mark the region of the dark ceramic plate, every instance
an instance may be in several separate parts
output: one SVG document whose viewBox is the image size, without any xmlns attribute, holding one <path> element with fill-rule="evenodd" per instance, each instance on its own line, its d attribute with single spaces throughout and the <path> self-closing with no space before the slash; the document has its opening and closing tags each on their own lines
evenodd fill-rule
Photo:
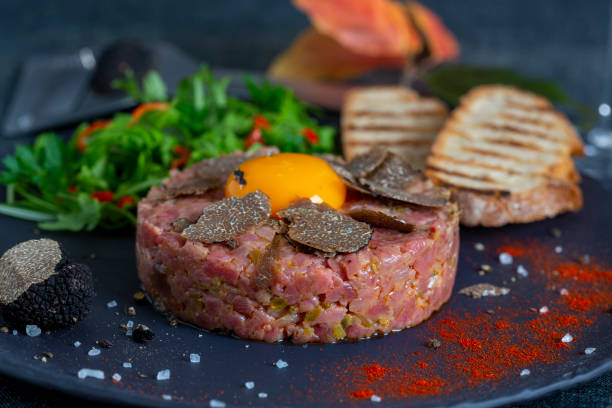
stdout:
<svg viewBox="0 0 612 408">
<path fill-rule="evenodd" d="M 91 233 L 87 234 L 52 233 L 43 235 L 62 241 L 75 259 L 89 264 L 94 272 L 98 294 L 91 315 L 73 328 L 33 337 L 0 333 L 0 372 L 26 381 L 101 401 L 148 406 L 191 406 L 208 403 L 212 399 L 224 401 L 229 406 L 251 406 L 334 407 L 347 402 L 355 406 L 371 406 L 372 401 L 350 398 L 348 393 L 358 387 L 350 382 L 359 380 L 359 374 L 345 367 L 362 362 L 387 362 L 401 358 L 416 359 L 415 352 L 428 356 L 433 375 L 447 371 L 448 358 L 445 343 L 437 352 L 424 347 L 422 342 L 430 336 L 433 327 L 447 317 L 482 311 L 500 306 L 507 309 L 527 309 L 554 301 L 560 294 L 532 281 L 532 276 L 511 282 L 516 267 L 500 267 L 494 250 L 507 239 L 519 240 L 534 237 L 551 248 L 558 244 L 564 248 L 559 257 L 570 257 L 587 252 L 609 268 L 612 264 L 612 220 L 610 209 L 612 195 L 588 177 L 584 182 L 585 207 L 580 213 L 563 215 L 553 220 L 494 229 L 462 229 L 460 258 L 455 292 L 450 302 L 430 319 L 417 327 L 387 336 L 353 343 L 326 345 L 263 344 L 206 332 L 184 325 L 173 327 L 148 304 L 136 305 L 137 317 L 128 317 L 123 310 L 134 304 L 131 295 L 140 288 L 135 271 L 134 234 Z M 592 315 L 592 324 L 585 326 L 559 361 L 530 364 L 532 375 L 521 377 L 517 372 L 494 381 L 480 381 L 457 388 L 451 393 L 392 398 L 383 394 L 380 406 L 399 407 L 417 406 L 490 407 L 532 398 L 597 376 L 612 368 L 612 314 L 599 312 Z M 0 249 L 4 250 L 20 241 L 36 237 L 33 224 L 1 217 L 3 233 L 0 238 Z M 507 296 L 477 300 L 455 294 L 458 289 L 484 280 L 500 286 L 505 279 L 512 292 Z M 118 326 L 130 320 L 148 325 L 156 334 L 155 339 L 143 346 L 132 341 Z M 77 378 L 77 372 L 84 367 L 103 370 L 107 377 L 103 380 Z M 97 340 L 109 339 L 114 347 L 102 350 L 99 356 L 89 357 L 87 353 Z M 483 263 L 494 265 L 494 270 L 486 279 L 475 272 L 474 266 Z M 157 382 L 156 373 L 170 368 L 171 379 Z M 49 351 L 55 356 L 44 363 L 32 357 Z M 190 352 L 202 356 L 199 364 L 189 363 Z M 280 369 L 273 365 L 279 358 L 289 363 L 288 367 Z M 552 237 L 549 232 L 554 227 L 564 232 L 561 238 Z M 487 249 L 481 252 L 474 250 L 475 242 L 483 242 Z M 119 383 L 113 383 L 110 376 L 117 372 L 123 377 Z M 584 347 L 597 347 L 594 354 L 584 355 Z M 246 390 L 244 381 L 255 381 L 255 389 Z M 122 368 L 122 362 L 132 361 L 133 368 Z M 106 303 L 113 300 L 119 304 L 109 310 Z M 258 398 L 258 392 L 267 392 L 267 399 Z M 75 341 L 83 343 L 78 349 L 72 345 Z"/>
</svg>

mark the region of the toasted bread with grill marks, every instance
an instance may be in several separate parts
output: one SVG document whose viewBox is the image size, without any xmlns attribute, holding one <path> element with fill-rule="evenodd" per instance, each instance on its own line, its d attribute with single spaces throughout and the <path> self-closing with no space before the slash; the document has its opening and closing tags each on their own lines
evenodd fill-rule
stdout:
<svg viewBox="0 0 612 408">
<path fill-rule="evenodd" d="M 414 168 L 423 168 L 433 142 L 437 134 L 444 124 L 448 116 L 448 110 L 445 104 L 436 98 L 422 97 L 415 91 L 401 86 L 371 86 L 351 90 L 346 96 L 342 111 L 342 142 L 345 159 L 350 160 L 355 156 L 368 151 L 375 146 L 382 146 L 407 159 Z"/>
<path fill-rule="evenodd" d="M 577 184 L 581 179 L 570 156 L 583 153 L 583 144 L 570 122 L 545 99 L 534 94 L 508 86 L 489 85 L 475 88 L 462 98 L 461 103 L 437 137 L 426 165 L 426 175 L 438 184 L 449 187 L 461 210 L 461 220 L 464 225 L 500 226 L 509 223 L 524 223 L 554 216 L 565 211 L 578 211 L 582 206 L 582 194 Z"/>
</svg>

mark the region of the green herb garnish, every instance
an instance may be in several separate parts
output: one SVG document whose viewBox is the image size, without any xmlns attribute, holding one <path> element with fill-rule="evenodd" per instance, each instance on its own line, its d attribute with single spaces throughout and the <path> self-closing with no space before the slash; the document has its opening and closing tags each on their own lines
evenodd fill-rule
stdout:
<svg viewBox="0 0 612 408">
<path fill-rule="evenodd" d="M 98 227 L 114 229 L 135 225 L 135 209 L 138 199 L 145 195 L 150 187 L 161 183 L 171 168 L 180 168 L 206 158 L 241 150 L 255 149 L 263 145 L 276 145 L 281 151 L 306 153 L 334 151 L 334 127 L 320 126 L 311 115 L 312 110 L 297 99 L 290 90 L 265 83 L 259 85 L 246 78 L 252 101 L 239 100 L 226 94 L 229 78 L 216 79 L 208 68 L 203 67 L 199 72 L 181 82 L 173 98 L 167 101 L 166 85 L 157 73 L 150 71 L 139 85 L 130 71 L 124 79 L 114 81 L 114 85 L 142 103 L 132 114 L 118 113 L 109 121 L 101 121 L 80 125 L 67 143 L 54 133 L 45 133 L 38 136 L 33 144 L 17 146 L 14 155 L 3 158 L 5 168 L 0 177 L 0 181 L 7 186 L 6 203 L 0 205 L 0 214 L 38 222 L 40 228 L 50 230 L 92 230 Z"/>
</svg>

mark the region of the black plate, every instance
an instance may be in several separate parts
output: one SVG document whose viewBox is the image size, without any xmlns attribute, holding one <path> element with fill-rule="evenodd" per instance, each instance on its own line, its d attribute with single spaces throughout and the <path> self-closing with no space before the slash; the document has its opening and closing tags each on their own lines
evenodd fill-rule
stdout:
<svg viewBox="0 0 612 408">
<path fill-rule="evenodd" d="M 476 300 L 455 294 L 447 305 L 429 320 L 414 328 L 387 336 L 353 343 L 326 345 L 263 344 L 210 333 L 184 325 L 173 327 L 148 304 L 136 305 L 137 317 L 125 316 L 124 309 L 133 304 L 132 294 L 140 288 L 136 277 L 133 233 L 101 233 L 76 234 L 64 233 L 44 233 L 44 235 L 62 241 L 76 260 L 88 263 L 95 273 L 98 294 L 91 315 L 73 328 L 33 337 L 0 333 L 0 372 L 34 383 L 88 398 L 146 406 L 191 406 L 208 403 L 210 399 L 222 400 L 229 406 L 303 406 L 334 407 L 349 400 L 353 406 L 371 406 L 372 402 L 348 398 L 342 387 L 335 391 L 335 384 L 348 382 L 341 369 L 347 361 L 386 360 L 416 352 L 432 352 L 422 345 L 432 326 L 454 312 L 485 310 L 500 305 L 508 307 L 540 307 L 534 297 L 559 296 L 554 292 L 543 293 L 542 288 L 527 278 L 507 283 L 512 290 L 509 296 Z M 600 313 L 572 344 L 571 358 L 566 361 L 529 367 L 534 374 L 526 377 L 512 376 L 496 382 L 464 387 L 450 394 L 399 399 L 384 398 L 379 406 L 398 407 L 419 406 L 490 407 L 532 398 L 597 376 L 612 368 L 612 315 Z M 580 213 L 563 215 L 555 219 L 524 225 L 515 225 L 496 229 L 462 228 L 459 269 L 455 290 L 485 280 L 474 271 L 474 266 L 483 263 L 498 264 L 493 250 L 505 239 L 536 237 L 551 245 L 559 244 L 565 248 L 560 257 L 587 252 L 611 266 L 612 219 L 610 212 L 611 194 L 603 190 L 593 179 L 584 180 L 585 207 Z M 4 250 L 20 241 L 38 237 L 31 223 L 1 217 L 4 234 L 0 238 L 0 249 Z M 118 325 L 129 320 L 149 325 L 156 334 L 154 341 L 142 346 L 125 336 Z M 77 371 L 84 367 L 102 369 L 107 377 L 102 381 L 94 379 L 78 380 Z M 87 352 L 96 340 L 110 339 L 114 345 L 96 357 L 88 357 Z M 496 268 L 486 280 L 495 285 L 509 279 L 511 269 Z M 171 380 L 157 382 L 154 375 L 162 369 L 171 369 Z M 50 351 L 55 356 L 46 363 L 32 358 Z M 193 364 L 188 361 L 189 353 L 200 353 L 201 363 Z M 554 227 L 564 231 L 563 238 L 554 238 L 548 233 Z M 478 252 L 472 247 L 476 241 L 487 245 L 487 251 Z M 272 365 L 280 358 L 290 365 L 282 370 Z M 594 354 L 586 356 L 581 351 L 590 346 L 598 348 Z M 120 373 L 123 379 L 115 385 L 110 378 L 113 373 Z M 255 382 L 255 390 L 245 390 L 243 383 L 250 380 Z M 120 306 L 109 310 L 106 303 L 115 299 Z M 132 361 L 133 369 L 122 368 L 122 362 Z M 257 392 L 268 392 L 268 399 L 257 398 Z M 172 395 L 173 401 L 163 400 L 162 394 Z M 75 341 L 83 343 L 78 349 L 72 345 Z"/>
</svg>

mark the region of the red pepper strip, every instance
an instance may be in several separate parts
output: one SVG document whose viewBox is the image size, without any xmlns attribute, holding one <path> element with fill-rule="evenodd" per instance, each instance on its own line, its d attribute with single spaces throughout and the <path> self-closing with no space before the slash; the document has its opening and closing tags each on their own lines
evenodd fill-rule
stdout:
<svg viewBox="0 0 612 408">
<path fill-rule="evenodd" d="M 91 197 L 97 200 L 102 203 L 105 202 L 112 202 L 114 198 L 113 192 L 106 190 L 102 191 L 94 191 L 91 195 Z"/>
<path fill-rule="evenodd" d="M 133 196 L 125 196 L 121 198 L 120 198 L 117 203 L 117 207 L 121 209 L 125 206 L 128 205 L 134 204 L 136 200 L 135 199 Z"/>
<path fill-rule="evenodd" d="M 247 138 L 245 142 L 245 145 L 247 149 L 252 147 L 254 144 L 263 142 L 262 133 L 261 129 L 257 128 L 254 128 L 251 132 Z"/>
<path fill-rule="evenodd" d="M 272 127 L 271 126 L 267 119 L 263 116 L 258 114 L 254 116 L 253 121 L 253 128 L 256 128 L 268 130 Z"/>
<path fill-rule="evenodd" d="M 307 139 L 310 144 L 315 144 L 319 142 L 319 138 L 316 132 L 312 129 L 308 127 L 306 127 L 301 130 L 302 137 L 303 136 Z"/>
<path fill-rule="evenodd" d="M 257 143 L 263 144 L 263 140 L 262 133 L 261 129 L 268 130 L 272 127 L 271 126 L 267 119 L 263 116 L 258 114 L 253 117 L 253 125 L 252 130 L 245 142 L 245 145 L 247 149 L 251 147 Z"/>
<path fill-rule="evenodd" d="M 79 151 L 84 152 L 87 146 L 86 141 L 89 136 L 93 133 L 108 126 L 112 122 L 109 120 L 102 120 L 98 121 L 95 121 L 82 131 L 77 137 L 76 146 Z"/>
<path fill-rule="evenodd" d="M 171 164 L 171 168 L 174 169 L 182 167 L 188 163 L 190 156 L 190 150 L 185 147 L 181 145 L 175 145 L 172 150 L 179 158 L 172 160 Z"/>
<path fill-rule="evenodd" d="M 151 103 L 140 104 L 132 113 L 132 119 L 130 123 L 132 125 L 140 120 L 144 114 L 150 111 L 157 110 L 163 111 L 168 109 L 169 104 L 165 102 L 149 102 Z"/>
</svg>

